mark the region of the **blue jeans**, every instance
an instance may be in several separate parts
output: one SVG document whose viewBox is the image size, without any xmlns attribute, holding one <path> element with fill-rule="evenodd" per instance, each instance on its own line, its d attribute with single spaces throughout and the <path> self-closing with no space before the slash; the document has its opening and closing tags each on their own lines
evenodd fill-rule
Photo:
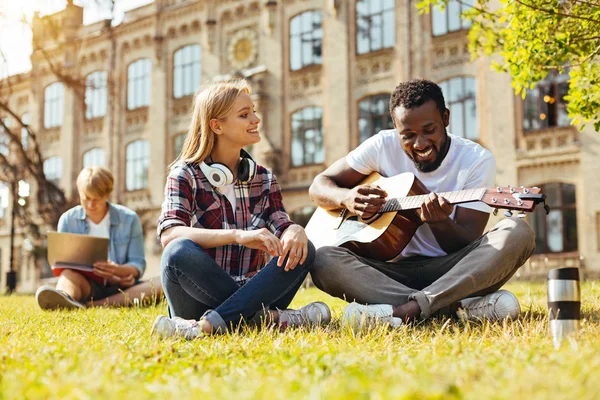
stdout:
<svg viewBox="0 0 600 400">
<path fill-rule="evenodd" d="M 237 325 L 244 319 L 250 319 L 261 309 L 286 309 L 308 274 L 315 257 L 315 247 L 309 242 L 309 253 L 304 264 L 298 265 L 294 270 L 288 271 L 276 265 L 278 257 L 273 258 L 261 271 L 241 286 L 214 261 L 198 244 L 187 238 L 179 238 L 170 242 L 164 250 L 161 261 L 161 276 L 164 292 L 168 301 L 170 316 L 199 320 L 203 315 L 219 333 Z"/>
</svg>

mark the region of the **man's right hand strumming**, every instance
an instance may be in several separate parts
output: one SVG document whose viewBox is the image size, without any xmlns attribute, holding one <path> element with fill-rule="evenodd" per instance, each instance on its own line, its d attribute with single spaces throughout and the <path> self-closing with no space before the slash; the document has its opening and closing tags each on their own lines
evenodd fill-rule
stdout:
<svg viewBox="0 0 600 400">
<path fill-rule="evenodd" d="M 343 200 L 342 205 L 351 212 L 365 219 L 369 218 L 376 214 L 386 202 L 387 193 L 378 186 L 369 184 L 364 184 L 355 187 L 349 190 L 347 197 Z"/>
</svg>

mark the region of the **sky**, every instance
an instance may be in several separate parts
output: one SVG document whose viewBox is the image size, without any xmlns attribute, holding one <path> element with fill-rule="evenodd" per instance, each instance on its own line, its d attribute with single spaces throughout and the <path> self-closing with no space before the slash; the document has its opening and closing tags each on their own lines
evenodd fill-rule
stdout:
<svg viewBox="0 0 600 400">
<path fill-rule="evenodd" d="M 0 78 L 28 71 L 31 67 L 29 58 L 32 50 L 31 41 L 31 32 L 29 26 L 21 21 L 23 16 L 30 21 L 35 11 L 39 11 L 41 15 L 52 14 L 64 8 L 67 0 L 0 0 Z M 89 24 L 110 16 L 103 5 L 109 4 L 109 0 L 74 0 L 75 5 L 84 6 L 84 24 Z M 116 22 L 121 21 L 123 12 L 152 2 L 152 0 L 116 0 Z"/>
</svg>

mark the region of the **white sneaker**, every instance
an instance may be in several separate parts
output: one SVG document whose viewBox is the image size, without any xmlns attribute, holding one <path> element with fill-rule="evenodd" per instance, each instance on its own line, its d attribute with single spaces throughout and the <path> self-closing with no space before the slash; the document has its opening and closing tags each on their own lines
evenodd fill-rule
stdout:
<svg viewBox="0 0 600 400">
<path fill-rule="evenodd" d="M 153 336 L 155 335 L 162 338 L 166 338 L 175 336 L 183 338 L 187 340 L 192 340 L 196 338 L 200 335 L 200 327 L 198 321 L 188 320 L 178 317 L 169 318 L 169 317 L 160 314 L 156 319 L 151 329 L 150 335 Z"/>
<path fill-rule="evenodd" d="M 380 325 L 388 325 L 395 328 L 401 326 L 403 323 L 401 318 L 393 317 L 393 310 L 392 305 L 385 304 L 367 305 L 363 305 L 352 301 L 344 310 L 341 320 L 342 325 L 350 326 L 354 330 L 359 330 L 371 328 Z"/>
<path fill-rule="evenodd" d="M 468 298 L 461 301 L 460 308 L 457 312 L 458 317 L 462 320 L 475 319 L 502 320 L 506 318 L 515 319 L 519 316 L 521 310 L 518 300 L 515 295 L 505 289 L 482 297 Z"/>
<path fill-rule="evenodd" d="M 35 297 L 41 309 L 46 310 L 69 309 L 85 308 L 85 306 L 72 298 L 71 296 L 61 290 L 58 290 L 49 286 L 42 286 L 37 289 Z"/>
<path fill-rule="evenodd" d="M 318 301 L 309 304 L 297 310 L 283 310 L 279 311 L 279 326 L 284 329 L 293 326 L 306 326 L 325 325 L 329 323 L 331 319 L 331 313 L 329 308 L 325 303 Z"/>
</svg>

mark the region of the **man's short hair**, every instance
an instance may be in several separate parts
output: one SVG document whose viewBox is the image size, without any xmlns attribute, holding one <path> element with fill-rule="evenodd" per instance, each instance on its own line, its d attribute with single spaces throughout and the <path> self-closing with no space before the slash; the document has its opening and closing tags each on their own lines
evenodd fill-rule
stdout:
<svg viewBox="0 0 600 400">
<path fill-rule="evenodd" d="M 114 177 L 110 171 L 102 167 L 95 166 L 93 167 L 87 167 L 82 170 L 78 176 L 76 183 L 79 192 L 87 196 L 98 197 L 103 197 L 108 196 L 112 193 L 114 181 Z"/>
<path fill-rule="evenodd" d="M 435 83 L 431 81 L 422 79 L 413 79 L 413 80 L 402 82 L 396 87 L 390 98 L 389 109 L 391 115 L 397 107 L 401 106 L 407 109 L 411 109 L 419 107 L 431 100 L 434 101 L 442 116 L 446 109 L 444 97 L 441 88 Z"/>
</svg>

